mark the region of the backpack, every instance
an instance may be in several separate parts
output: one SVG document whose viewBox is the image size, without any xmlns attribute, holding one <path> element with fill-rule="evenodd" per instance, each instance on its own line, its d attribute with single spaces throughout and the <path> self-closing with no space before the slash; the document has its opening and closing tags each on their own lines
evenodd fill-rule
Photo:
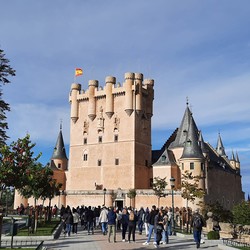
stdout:
<svg viewBox="0 0 250 250">
<path fill-rule="evenodd" d="M 203 224 L 202 220 L 200 216 L 195 216 L 193 222 L 193 227 L 196 228 L 202 228 Z"/>
<path fill-rule="evenodd" d="M 132 221 L 134 220 L 134 212 L 131 212 L 129 216 L 129 220 Z"/>
</svg>

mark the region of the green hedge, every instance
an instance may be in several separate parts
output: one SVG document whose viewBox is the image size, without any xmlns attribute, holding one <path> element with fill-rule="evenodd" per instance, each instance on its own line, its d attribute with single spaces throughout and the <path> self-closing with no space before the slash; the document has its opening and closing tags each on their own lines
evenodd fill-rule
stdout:
<svg viewBox="0 0 250 250">
<path fill-rule="evenodd" d="M 219 232 L 217 231 L 212 231 L 208 232 L 207 236 L 208 240 L 216 240 L 220 238 Z"/>
</svg>

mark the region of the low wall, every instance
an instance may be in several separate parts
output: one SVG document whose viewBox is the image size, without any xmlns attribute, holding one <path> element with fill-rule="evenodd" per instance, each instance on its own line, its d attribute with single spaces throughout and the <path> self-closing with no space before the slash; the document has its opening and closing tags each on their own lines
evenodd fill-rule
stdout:
<svg viewBox="0 0 250 250">
<path fill-rule="evenodd" d="M 243 225 L 245 226 L 239 225 L 235 225 L 228 223 L 221 223 L 223 222 L 219 223 L 221 229 L 220 234 L 220 238 L 235 239 L 235 240 L 243 242 L 248 243 L 250 244 L 250 225 Z M 205 230 L 208 234 L 208 232 L 213 230 L 213 225 L 214 221 L 210 218 L 209 218 L 206 223 L 206 226 Z"/>
</svg>

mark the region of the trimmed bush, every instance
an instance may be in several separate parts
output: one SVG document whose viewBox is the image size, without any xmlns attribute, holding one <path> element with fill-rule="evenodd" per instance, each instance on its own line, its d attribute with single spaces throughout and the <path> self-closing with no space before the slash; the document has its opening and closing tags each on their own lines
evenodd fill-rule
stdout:
<svg viewBox="0 0 250 250">
<path fill-rule="evenodd" d="M 220 238 L 219 232 L 217 231 L 212 231 L 208 232 L 207 236 L 208 240 L 216 240 Z"/>
</svg>

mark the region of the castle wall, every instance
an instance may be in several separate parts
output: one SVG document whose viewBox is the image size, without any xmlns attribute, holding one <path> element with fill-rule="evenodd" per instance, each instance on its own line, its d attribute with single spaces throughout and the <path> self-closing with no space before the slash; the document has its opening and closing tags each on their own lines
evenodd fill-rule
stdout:
<svg viewBox="0 0 250 250">
<path fill-rule="evenodd" d="M 214 203 L 217 201 L 227 209 L 232 209 L 232 207 L 236 204 L 240 203 L 244 199 L 244 195 L 242 191 L 241 180 L 241 176 L 236 174 L 230 173 L 226 171 L 222 168 L 221 169 L 217 168 L 213 168 L 212 166 L 208 169 L 207 174 L 207 191 L 206 202 L 209 203 Z"/>
</svg>

